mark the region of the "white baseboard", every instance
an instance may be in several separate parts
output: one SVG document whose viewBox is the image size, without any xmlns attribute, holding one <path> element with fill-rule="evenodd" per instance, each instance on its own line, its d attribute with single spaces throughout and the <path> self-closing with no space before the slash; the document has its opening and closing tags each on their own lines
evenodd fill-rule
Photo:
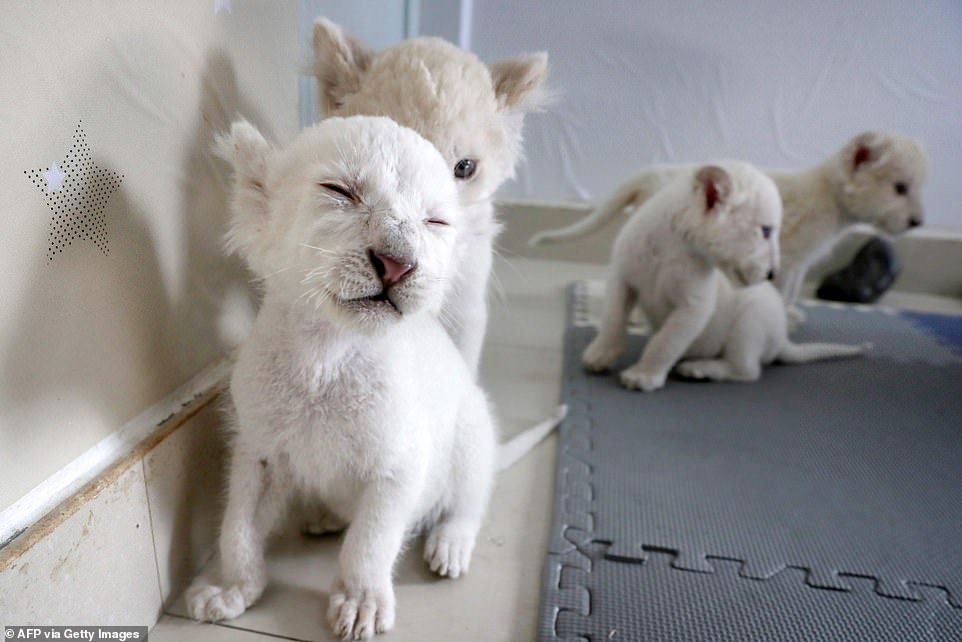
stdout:
<svg viewBox="0 0 962 642">
<path fill-rule="evenodd" d="M 225 379 L 229 372 L 230 364 L 229 360 L 223 360 L 208 367 L 165 398 L 147 409 L 116 431 L 103 439 L 0 513 L 0 550 L 56 507 L 129 454 L 154 433 L 164 429 L 165 424 Z"/>
<path fill-rule="evenodd" d="M 0 608 L 6 623 L 72 625 L 83 622 L 154 625 L 168 600 L 180 593 L 209 554 L 216 531 L 225 454 L 221 415 L 216 403 L 227 382 L 231 361 L 216 362 L 94 447 L 4 511 L 2 524 L 8 540 L 0 550 Z"/>
</svg>

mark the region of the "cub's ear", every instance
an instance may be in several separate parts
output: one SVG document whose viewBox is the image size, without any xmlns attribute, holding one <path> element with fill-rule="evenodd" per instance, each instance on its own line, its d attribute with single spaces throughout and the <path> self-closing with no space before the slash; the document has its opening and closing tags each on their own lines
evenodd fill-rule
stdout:
<svg viewBox="0 0 962 642">
<path fill-rule="evenodd" d="M 332 21 L 322 17 L 315 21 L 313 29 L 313 72 L 317 80 L 320 109 L 328 116 L 343 103 L 345 97 L 359 90 L 361 77 L 370 65 L 375 53 L 357 38 Z"/>
<path fill-rule="evenodd" d="M 716 165 L 709 165 L 701 167 L 696 173 L 694 180 L 694 189 L 703 195 L 706 213 L 711 213 L 720 205 L 725 203 L 730 195 L 732 187 L 732 180 L 727 171 Z"/>
<path fill-rule="evenodd" d="M 538 108 L 545 97 L 542 89 L 547 73 L 547 53 L 541 52 L 507 59 L 491 64 L 489 68 L 496 97 L 499 105 L 502 109 L 531 111 Z"/>
<path fill-rule="evenodd" d="M 231 196 L 231 217 L 226 239 L 227 249 L 244 257 L 255 271 L 259 272 L 264 231 L 269 215 L 269 195 L 266 182 L 269 161 L 273 153 L 271 146 L 256 128 L 245 120 L 234 122 L 230 131 L 219 135 L 215 142 L 215 153 L 233 165 L 234 174 Z"/>
<path fill-rule="evenodd" d="M 849 169 L 853 172 L 865 167 L 870 167 L 877 164 L 883 159 L 891 144 L 891 140 L 881 132 L 868 131 L 860 134 L 851 140 L 846 146 L 843 152 L 843 157 L 847 160 Z"/>
</svg>

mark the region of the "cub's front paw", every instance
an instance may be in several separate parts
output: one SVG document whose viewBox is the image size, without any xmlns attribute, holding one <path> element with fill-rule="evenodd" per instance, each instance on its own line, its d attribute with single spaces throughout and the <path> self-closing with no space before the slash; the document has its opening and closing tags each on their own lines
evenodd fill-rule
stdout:
<svg viewBox="0 0 962 642">
<path fill-rule="evenodd" d="M 239 583 L 226 586 L 222 586 L 211 583 L 205 579 L 199 578 L 190 586 L 186 593 L 187 610 L 190 617 L 196 620 L 214 622 L 238 617 L 252 604 L 257 600 L 263 590 L 263 586 L 258 587 L 253 583 Z"/>
<path fill-rule="evenodd" d="M 468 571 L 475 540 L 476 529 L 471 527 L 448 524 L 440 524 L 430 532 L 425 545 L 424 558 L 432 571 L 442 576 L 456 578 Z"/>
<path fill-rule="evenodd" d="M 609 369 L 621 354 L 623 347 L 620 343 L 613 345 L 605 343 L 596 338 L 586 348 L 582 356 L 582 362 L 586 370 L 590 372 L 602 372 Z"/>
<path fill-rule="evenodd" d="M 630 390 L 634 389 L 649 392 L 654 391 L 663 387 L 667 376 L 665 373 L 649 373 L 644 371 L 637 367 L 632 367 L 621 372 L 619 377 L 622 385 L 626 388 Z"/>
<path fill-rule="evenodd" d="M 384 633 L 393 627 L 395 619 L 395 597 L 390 585 L 379 587 L 374 586 L 351 588 L 346 587 L 343 581 L 338 578 L 332 588 L 328 612 L 328 620 L 335 634 L 346 640 L 366 640 L 377 634 Z"/>
</svg>

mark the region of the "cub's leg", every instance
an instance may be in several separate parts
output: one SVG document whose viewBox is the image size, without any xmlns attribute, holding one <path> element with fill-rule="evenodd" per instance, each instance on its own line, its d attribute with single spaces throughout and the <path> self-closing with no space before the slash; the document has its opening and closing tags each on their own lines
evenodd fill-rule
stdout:
<svg viewBox="0 0 962 642">
<path fill-rule="evenodd" d="M 366 639 L 375 634 L 385 632 L 393 627 L 395 619 L 395 597 L 392 584 L 392 569 L 401 548 L 423 481 L 403 471 L 393 475 L 386 475 L 368 482 L 363 490 L 354 516 L 345 534 L 339 557 L 339 571 L 331 589 L 327 617 L 336 635 L 346 639 Z"/>
<path fill-rule="evenodd" d="M 766 306 L 764 302 L 754 306 L 745 306 L 747 313 L 740 313 L 734 320 L 723 349 L 721 359 L 696 359 L 683 361 L 677 365 L 676 370 L 680 375 L 695 379 L 722 381 L 735 381 L 750 382 L 759 379 L 771 339 L 772 328 L 768 327 L 766 313 L 783 317 L 782 302 L 778 300 Z M 784 324 L 782 320 L 780 331 L 784 333 Z M 772 290 L 772 298 L 776 295 Z"/>
<path fill-rule="evenodd" d="M 692 379 L 722 381 L 735 381 L 750 382 L 758 380 L 761 374 L 760 350 L 756 353 L 750 351 L 754 346 L 745 346 L 750 350 L 743 353 L 741 347 L 734 348 L 730 351 L 727 347 L 724 356 L 719 359 L 700 359 L 683 361 L 676 366 L 676 371 L 681 375 Z"/>
<path fill-rule="evenodd" d="M 721 381 L 744 381 L 748 382 L 757 380 L 761 373 L 761 368 L 756 364 L 753 369 L 749 363 L 738 364 L 722 359 L 704 359 L 702 360 L 690 360 L 679 363 L 676 369 L 679 374 L 690 379 Z"/>
<path fill-rule="evenodd" d="M 442 576 L 457 578 L 468 570 L 477 534 L 487 507 L 495 470 L 496 432 L 487 402 L 479 390 L 469 396 L 460 412 L 456 432 L 456 441 L 452 456 L 450 479 L 440 520 L 430 531 L 425 544 L 424 557 L 431 570 Z"/>
<path fill-rule="evenodd" d="M 289 494 L 288 483 L 276 460 L 272 462 L 262 458 L 238 439 L 231 456 L 228 489 L 228 499 L 220 528 L 218 568 L 215 579 L 202 576 L 196 578 L 186 593 L 187 608 L 190 616 L 196 620 L 217 621 L 237 617 L 259 598 L 266 584 L 267 578 L 264 556 L 265 541 L 282 514 Z"/>
<path fill-rule="evenodd" d="M 776 286 L 783 299 L 790 329 L 794 329 L 803 324 L 806 318 L 805 313 L 798 304 L 798 300 L 804 280 L 806 270 L 805 266 L 797 266 L 783 271 L 776 279 Z"/>
<path fill-rule="evenodd" d="M 668 374 L 673 367 L 704 329 L 714 305 L 677 307 L 647 343 L 639 361 L 629 368 L 621 372 L 620 381 L 624 387 L 649 392 L 663 387 Z"/>
<path fill-rule="evenodd" d="M 617 275 L 613 275 L 609 278 L 604 310 L 598 334 L 585 350 L 582 356 L 583 365 L 589 372 L 600 372 L 609 369 L 623 352 L 628 316 L 637 299 L 635 291 Z"/>
</svg>

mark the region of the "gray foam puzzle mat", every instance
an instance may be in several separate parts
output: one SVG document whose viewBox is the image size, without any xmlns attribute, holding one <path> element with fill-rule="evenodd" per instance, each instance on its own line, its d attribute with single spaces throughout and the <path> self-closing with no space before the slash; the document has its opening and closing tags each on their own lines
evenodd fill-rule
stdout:
<svg viewBox="0 0 962 642">
<path fill-rule="evenodd" d="M 577 283 L 570 289 L 563 392 L 570 414 L 561 427 L 554 522 L 544 575 L 540 636 L 544 640 L 962 640 L 962 361 L 951 328 L 962 328 L 962 318 L 863 311 L 815 305 L 794 340 L 873 341 L 875 348 L 867 358 L 768 368 L 756 384 L 700 383 L 670 379 L 665 389 L 649 395 L 620 388 L 614 375 L 586 375 L 580 367 L 580 354 L 596 332 L 585 322 L 585 288 Z M 619 369 L 637 358 L 645 339 L 634 335 Z"/>
</svg>

